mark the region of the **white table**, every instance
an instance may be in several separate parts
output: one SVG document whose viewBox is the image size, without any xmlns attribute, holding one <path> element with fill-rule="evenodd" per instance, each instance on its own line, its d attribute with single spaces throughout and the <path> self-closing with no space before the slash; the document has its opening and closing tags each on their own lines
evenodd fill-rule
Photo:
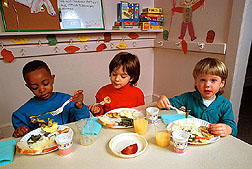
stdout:
<svg viewBox="0 0 252 169">
<path fill-rule="evenodd" d="M 154 126 L 150 125 L 148 127 L 148 132 L 145 136 L 148 142 L 148 146 L 145 152 L 141 155 L 137 157 L 129 159 L 121 158 L 114 155 L 110 150 L 108 144 L 111 138 L 120 133 L 134 132 L 134 128 L 124 129 L 118 129 L 102 128 L 102 129 L 96 139 L 95 143 L 89 146 L 82 146 L 77 142 L 76 137 L 74 137 L 73 152 L 71 156 L 67 157 L 61 157 L 58 151 L 43 155 L 24 155 L 17 153 L 15 154 L 13 163 L 0 167 L 2 169 L 30 169 L 28 168 L 45 169 L 55 168 L 64 169 L 142 169 L 178 169 L 182 168 L 191 169 L 212 169 L 217 168 L 224 169 L 247 169 L 252 168 L 252 146 L 232 136 L 227 136 L 212 144 L 204 145 L 189 145 L 185 154 L 178 154 L 174 152 L 172 144 L 167 148 L 158 147 L 155 142 Z M 67 124 L 76 131 L 74 124 Z M 173 113 L 168 111 L 167 111 L 161 113 Z"/>
</svg>

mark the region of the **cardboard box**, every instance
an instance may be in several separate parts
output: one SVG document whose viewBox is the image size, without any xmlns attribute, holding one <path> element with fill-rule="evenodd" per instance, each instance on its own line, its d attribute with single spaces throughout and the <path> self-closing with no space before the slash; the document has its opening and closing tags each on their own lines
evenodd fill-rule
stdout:
<svg viewBox="0 0 252 169">
<path fill-rule="evenodd" d="M 164 21 L 164 17 L 163 16 L 159 17 L 153 17 L 141 16 L 140 19 L 141 22 L 146 22 L 150 21 L 159 22 L 163 22 Z"/>
<path fill-rule="evenodd" d="M 160 22 L 140 22 L 141 29 L 144 30 L 163 30 L 163 27 Z"/>
<path fill-rule="evenodd" d="M 128 29 L 139 30 L 142 28 L 139 26 L 113 26 L 112 29 L 115 30 L 119 30 Z"/>
<path fill-rule="evenodd" d="M 139 7 L 140 7 L 139 3 L 129 3 L 125 1 L 121 1 L 120 4 L 119 2 L 117 8 L 118 20 L 116 21 L 121 22 L 126 22 L 124 21 L 133 22 L 139 22 Z"/>
<path fill-rule="evenodd" d="M 144 8 L 143 10 L 142 8 L 142 13 L 157 13 L 161 14 L 162 12 L 162 8 Z"/>
</svg>

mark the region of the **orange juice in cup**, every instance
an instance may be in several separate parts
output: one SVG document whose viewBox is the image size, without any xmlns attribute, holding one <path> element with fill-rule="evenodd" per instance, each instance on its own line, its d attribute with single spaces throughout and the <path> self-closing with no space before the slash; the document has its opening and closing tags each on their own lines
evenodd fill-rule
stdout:
<svg viewBox="0 0 252 169">
<path fill-rule="evenodd" d="M 145 135 L 147 132 L 148 121 L 147 120 L 142 114 L 133 114 L 134 118 L 134 126 L 135 132 L 141 135 Z"/>
<path fill-rule="evenodd" d="M 162 132 L 157 132 L 156 135 L 156 144 L 161 147 L 166 147 L 170 145 L 170 134 L 165 131 L 160 131 Z"/>
<path fill-rule="evenodd" d="M 170 145 L 170 133 L 167 132 L 166 125 L 161 119 L 158 119 L 154 124 L 155 128 L 156 142 L 157 145 L 161 147 L 166 147 Z"/>
</svg>

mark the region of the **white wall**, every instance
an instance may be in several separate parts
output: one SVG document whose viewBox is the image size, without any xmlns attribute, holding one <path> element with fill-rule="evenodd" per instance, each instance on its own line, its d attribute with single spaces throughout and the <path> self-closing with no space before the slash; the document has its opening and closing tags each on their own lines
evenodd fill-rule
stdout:
<svg viewBox="0 0 252 169">
<path fill-rule="evenodd" d="M 154 95 L 166 95 L 170 97 L 193 89 L 193 82 L 192 71 L 195 64 L 201 59 L 207 57 L 217 57 L 225 62 L 229 70 L 229 75 L 225 89 L 224 96 L 228 98 L 233 105 L 235 121 L 238 122 L 239 109 L 243 88 L 247 63 L 251 41 L 251 25 L 252 23 L 251 18 L 252 4 L 251 0 L 234 1 L 226 0 L 212 0 L 207 2 L 206 0 L 205 9 L 201 10 L 200 8 L 193 12 L 192 21 L 197 39 L 193 42 L 205 42 L 207 31 L 211 29 L 215 30 L 215 38 L 214 43 L 226 43 L 227 47 L 226 54 L 215 54 L 205 53 L 203 49 L 202 52 L 193 52 L 189 51 L 185 55 L 181 50 L 165 49 L 155 49 L 154 72 Z M 155 7 L 163 7 L 166 15 L 164 27 L 167 31 L 171 28 L 170 36 L 168 41 L 175 43 L 179 42 L 178 36 L 180 35 L 180 29 L 183 16 L 179 13 L 175 13 L 172 20 L 171 26 L 170 28 L 171 12 L 172 5 L 170 1 L 155 0 Z M 187 29 L 185 39 L 190 46 L 190 37 Z M 157 39 L 162 40 L 162 35 L 161 33 Z M 180 6 L 178 1 L 176 6 Z"/>
</svg>

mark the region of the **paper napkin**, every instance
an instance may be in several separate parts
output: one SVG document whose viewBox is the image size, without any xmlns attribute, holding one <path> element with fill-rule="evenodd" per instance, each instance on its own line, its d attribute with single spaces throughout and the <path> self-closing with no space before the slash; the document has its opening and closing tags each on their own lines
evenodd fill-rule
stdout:
<svg viewBox="0 0 252 169">
<path fill-rule="evenodd" d="M 90 132 L 88 131 L 91 125 L 92 126 L 93 124 L 92 123 L 94 122 L 94 134 L 95 136 L 98 135 L 102 127 L 102 126 L 99 122 L 97 117 L 91 117 L 88 121 L 84 128 L 83 127 L 82 134 L 87 135 L 89 135 Z M 90 120 L 91 119 L 93 120 Z"/>
<path fill-rule="evenodd" d="M 10 163 L 13 161 L 13 157 L 15 152 L 16 140 L 9 140 L 7 141 L 0 141 L 0 166 L 3 165 Z"/>
<path fill-rule="evenodd" d="M 177 120 L 184 119 L 185 117 L 185 115 L 177 114 L 171 114 L 173 115 L 165 114 L 161 114 L 161 119 L 165 122 L 163 123 L 169 124 L 169 121 L 167 122 L 164 120 L 176 121 Z M 189 118 L 191 118 L 190 114 L 188 117 Z"/>
</svg>

